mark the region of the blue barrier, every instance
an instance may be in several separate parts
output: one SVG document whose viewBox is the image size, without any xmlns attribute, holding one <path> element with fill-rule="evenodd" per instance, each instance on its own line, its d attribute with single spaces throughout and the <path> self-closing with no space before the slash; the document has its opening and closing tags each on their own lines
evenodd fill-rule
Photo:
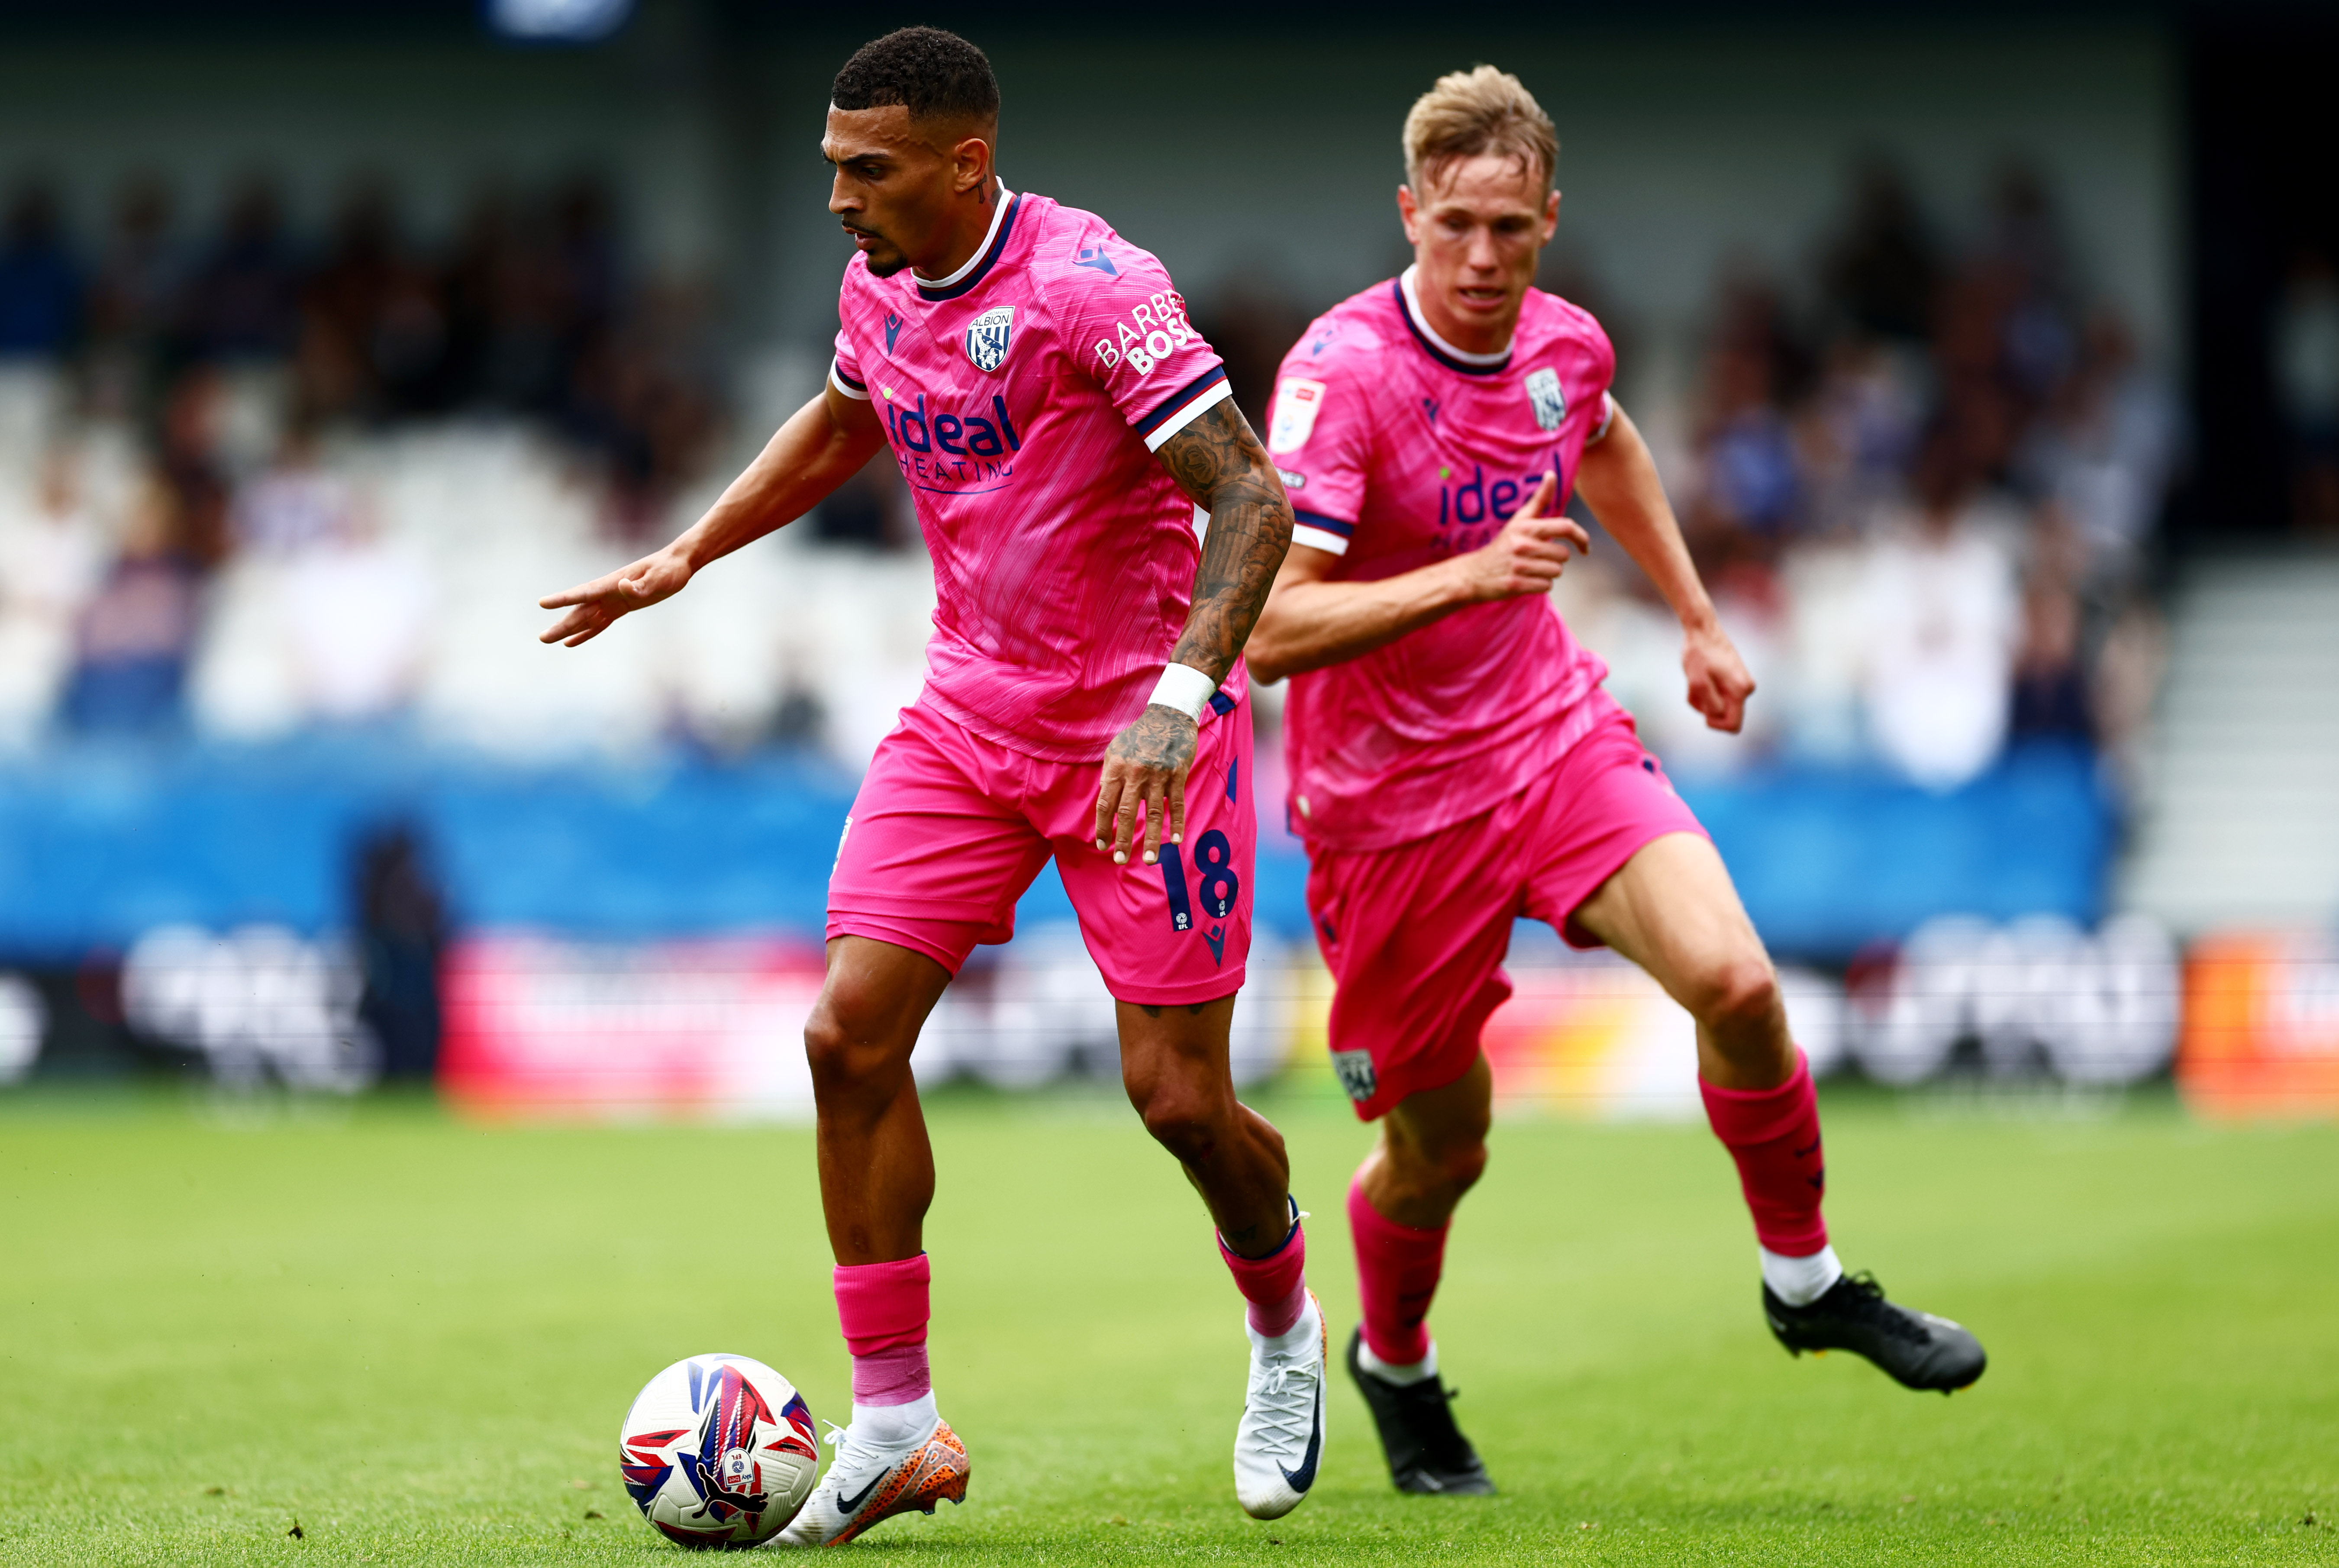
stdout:
<svg viewBox="0 0 2339 1568">
<path fill-rule="evenodd" d="M 265 920 L 308 932 L 349 923 L 352 853 L 369 830 L 402 821 L 421 830 L 457 919 L 474 925 L 531 926 L 613 940 L 729 930 L 820 931 L 827 875 L 854 784 L 849 775 L 797 756 L 762 755 L 730 764 L 671 756 L 637 768 L 510 768 L 372 735 L 316 737 L 266 749 L 75 746 L 0 765 L 0 954 L 16 962 L 68 962 L 172 921 L 220 928 Z M 2115 826 L 2089 757 L 2075 749 L 2023 749 L 1965 790 L 1938 796 L 1877 774 L 1791 768 L 1683 787 L 1729 861 L 1757 924 L 1781 953 L 1838 958 L 1872 939 L 1899 937 L 1932 914 L 2058 912 L 2089 924 L 2097 919 Z M 1254 886 L 1258 922 L 1296 941 L 1306 937 L 1305 859 L 1266 833 Z M 1023 920 L 1070 917 L 1060 881 L 1044 872 L 1021 906 Z"/>
</svg>

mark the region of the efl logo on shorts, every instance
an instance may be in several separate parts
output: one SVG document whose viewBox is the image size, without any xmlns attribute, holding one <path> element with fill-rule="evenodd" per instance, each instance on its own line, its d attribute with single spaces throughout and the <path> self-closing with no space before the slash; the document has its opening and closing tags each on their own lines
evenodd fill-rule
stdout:
<svg viewBox="0 0 2339 1568">
<path fill-rule="evenodd" d="M 1377 1077 L 1369 1051 L 1362 1050 L 1330 1051 L 1331 1063 L 1337 1077 L 1352 1101 L 1361 1104 L 1369 1100 L 1377 1090 Z"/>
<path fill-rule="evenodd" d="M 1564 420 L 1566 411 L 1566 400 L 1555 372 L 1547 368 L 1532 370 L 1525 379 L 1525 386 L 1539 426 L 1545 431 L 1555 431 Z"/>
<path fill-rule="evenodd" d="M 1004 361 L 1011 345 L 1013 306 L 1000 306 L 982 313 L 966 330 L 964 340 L 968 359 L 979 369 L 987 373 L 995 372 Z"/>
<path fill-rule="evenodd" d="M 1327 388 L 1323 382 L 1298 378 L 1285 378 L 1279 384 L 1272 410 L 1268 446 L 1273 453 L 1288 453 L 1304 447 L 1314 430 Z"/>
</svg>

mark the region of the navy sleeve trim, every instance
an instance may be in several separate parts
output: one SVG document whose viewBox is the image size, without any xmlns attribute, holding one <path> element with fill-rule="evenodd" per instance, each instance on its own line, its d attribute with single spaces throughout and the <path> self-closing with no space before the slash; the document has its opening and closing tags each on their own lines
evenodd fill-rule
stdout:
<svg viewBox="0 0 2339 1568">
<path fill-rule="evenodd" d="M 1344 538 L 1352 538 L 1356 527 L 1355 522 L 1339 519 L 1308 510 L 1295 508 L 1293 516 L 1296 523 L 1311 526 Z"/>
<path fill-rule="evenodd" d="M 1220 365 L 1212 368 L 1171 395 L 1131 428 L 1141 437 L 1150 435 L 1158 427 L 1182 410 L 1212 387 L 1227 380 L 1224 367 Z"/>
</svg>

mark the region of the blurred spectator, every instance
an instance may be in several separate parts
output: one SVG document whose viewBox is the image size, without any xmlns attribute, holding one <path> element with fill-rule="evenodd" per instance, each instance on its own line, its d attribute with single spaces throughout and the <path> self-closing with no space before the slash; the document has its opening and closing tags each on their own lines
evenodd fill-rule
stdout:
<svg viewBox="0 0 2339 1568">
<path fill-rule="evenodd" d="M 15 744 L 31 738 L 47 720 L 74 662 L 75 626 L 81 609 L 97 585 L 104 551 L 102 529 L 86 504 L 74 451 L 56 447 L 44 455 L 27 509 L 0 518 L 0 737 Z"/>
<path fill-rule="evenodd" d="M 1784 407 L 1804 390 L 1810 361 L 1788 321 L 1785 305 L 1773 284 L 1750 271 L 1725 271 L 1707 367 L 1704 404 L 1697 427 L 1702 463 L 1690 513 L 1694 544 L 1717 570 L 1748 547 L 1767 554 L 1800 522 L 1803 498 L 1801 474 Z"/>
<path fill-rule="evenodd" d="M 187 256 L 172 233 L 172 206 L 168 190 L 153 175 L 141 175 L 126 183 L 118 196 L 112 235 L 99 266 L 91 295 L 92 402 L 95 412 L 117 418 L 148 416 L 186 281 Z"/>
<path fill-rule="evenodd" d="M 232 543 L 236 551 L 281 555 L 340 537 L 350 533 L 354 499 L 347 481 L 321 466 L 313 421 L 303 416 L 291 424 L 275 463 L 235 495 L 232 509 Z"/>
<path fill-rule="evenodd" d="M 377 412 L 383 399 L 375 361 L 376 340 L 390 298 L 400 287 L 401 259 L 390 192 L 379 178 L 368 178 L 356 184 L 346 196 L 321 264 L 309 276 L 301 291 L 301 337 L 299 354 L 301 397 L 307 411 L 323 418 Z"/>
<path fill-rule="evenodd" d="M 1801 470 L 1806 527 L 1811 532 L 1833 537 L 1862 533 L 1875 512 L 1899 496 L 1922 419 L 1921 394 L 1906 365 L 1905 350 L 1897 352 L 1873 339 L 1845 334 L 1828 350 L 1816 392 L 1795 425 L 1795 458 Z"/>
<path fill-rule="evenodd" d="M 365 508 L 343 506 L 330 520 L 331 531 L 293 546 L 286 557 L 281 592 L 292 660 L 309 714 L 328 721 L 362 720 L 402 707 L 419 673 L 433 604 L 431 578 L 423 562 L 405 545 L 381 537 Z"/>
<path fill-rule="evenodd" d="M 151 477 L 135 497 L 116 558 L 82 611 L 77 630 L 77 661 L 62 707 L 70 725 L 89 732 L 143 732 L 164 727 L 178 717 L 188 658 L 196 629 L 196 568 L 180 544 L 176 496 L 160 475 Z"/>
<path fill-rule="evenodd" d="M 2012 662 L 2019 632 L 2015 559 L 2008 543 L 2012 520 L 1980 494 L 1979 472 L 1954 426 L 1937 425 L 1919 458 L 1913 508 L 1889 524 L 1870 549 L 1863 596 L 1868 620 L 1865 705 L 1870 733 L 1882 757 L 1928 788 L 1952 789 L 1985 770 L 2003 747 L 2009 717 Z"/>
<path fill-rule="evenodd" d="M 433 1078 L 441 1033 L 437 971 L 449 926 L 442 899 L 413 830 L 400 823 L 377 832 L 361 842 L 356 858 L 354 894 L 364 979 L 358 1011 L 380 1045 L 382 1078 L 395 1081 L 428 1082 Z"/>
<path fill-rule="evenodd" d="M 2132 339 L 2118 312 L 2102 309 L 2087 323 L 2077 364 L 2061 384 L 2025 445 L 2021 462 L 2030 490 L 2056 507 L 2077 530 L 2079 554 L 2074 578 L 2101 597 L 2122 587 L 2133 573 L 2157 517 L 2176 459 L 2179 419 L 2174 395 L 2162 380 L 2138 365 Z"/>
<path fill-rule="evenodd" d="M 35 182 L 22 186 L 12 199 L 0 237 L 0 359 L 57 359 L 76 346 L 84 323 L 84 279 L 64 241 L 56 195 L 46 184 Z"/>
<path fill-rule="evenodd" d="M 2080 609 L 2077 598 L 2058 575 L 2037 576 L 2024 594 L 2022 641 L 2015 667 L 2008 730 L 2015 738 L 2058 738 L 2092 743 L 2097 734 L 2089 688 L 2080 656 Z"/>
<path fill-rule="evenodd" d="M 225 360 L 281 359 L 291 352 L 298 336 L 300 282 L 297 254 L 283 232 L 281 202 L 274 183 L 263 176 L 248 178 L 229 201 L 221 237 L 192 279 L 186 302 L 184 330 L 190 349 L 200 357 Z"/>
<path fill-rule="evenodd" d="M 1941 271 L 1940 255 L 1911 190 L 1899 167 L 1880 155 L 1870 155 L 1856 168 L 1850 209 L 1841 231 L 1828 245 L 1821 263 L 1827 305 L 1841 324 L 1860 334 L 1907 341 L 1920 340 L 1928 333 Z"/>
<path fill-rule="evenodd" d="M 2285 289 L 2275 312 L 2271 344 L 2277 404 L 2290 444 L 2294 517 L 2299 528 L 2320 530 L 2339 529 L 2339 276 L 2326 252 L 2304 246 L 2293 256 Z"/>
<path fill-rule="evenodd" d="M 2004 162 L 1996 176 L 1978 269 L 1997 278 L 2009 297 L 2003 334 L 2007 365 L 2034 396 L 2052 387 L 2071 368 L 2077 346 L 2073 311 L 2077 291 L 2076 271 L 2047 182 L 2036 166 L 2019 158 Z"/>
<path fill-rule="evenodd" d="M 222 425 L 226 390 L 222 377 L 211 368 L 200 368 L 183 378 L 172 390 L 163 409 L 158 440 L 160 478 L 171 492 L 173 548 L 195 567 L 207 568 L 217 564 L 228 551 L 229 488 L 221 459 Z"/>
</svg>

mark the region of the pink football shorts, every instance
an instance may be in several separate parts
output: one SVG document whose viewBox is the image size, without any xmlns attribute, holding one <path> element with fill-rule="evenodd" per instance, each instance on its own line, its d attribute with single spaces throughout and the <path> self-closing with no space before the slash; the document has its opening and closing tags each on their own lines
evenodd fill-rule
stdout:
<svg viewBox="0 0 2339 1568">
<path fill-rule="evenodd" d="M 1250 939 L 1256 820 L 1252 786 L 1250 714 L 1246 704 L 1220 715 L 1207 709 L 1186 791 L 1183 843 L 1162 845 L 1158 864 L 1118 864 L 1094 847 L 1093 826 L 1101 762 L 1060 763 L 1037 759 L 976 735 L 920 703 L 903 710 L 901 722 L 879 746 L 848 818 L 830 884 L 827 936 L 860 935 L 926 953 L 955 975 L 975 945 L 1009 941 L 1017 901 L 1053 854 L 1091 953 L 1114 998 L 1142 1005 L 1189 1004 L 1229 996 L 1242 984 Z"/>
<path fill-rule="evenodd" d="M 1361 1119 L 1377 1119 L 1406 1096 L 1456 1081 L 1475 1060 L 1482 1025 L 1513 991 L 1502 967 L 1516 917 L 1542 919 L 1579 949 L 1600 945 L 1572 921 L 1574 911 L 1641 848 L 1661 835 L 1705 832 L 1641 744 L 1631 716 L 1619 707 L 1566 753 L 1556 766 L 1491 810 L 1423 838 L 1381 850 L 1313 853 L 1308 896 L 1320 949 L 1337 983 L 1328 1022 L 1333 1064 Z"/>
</svg>

